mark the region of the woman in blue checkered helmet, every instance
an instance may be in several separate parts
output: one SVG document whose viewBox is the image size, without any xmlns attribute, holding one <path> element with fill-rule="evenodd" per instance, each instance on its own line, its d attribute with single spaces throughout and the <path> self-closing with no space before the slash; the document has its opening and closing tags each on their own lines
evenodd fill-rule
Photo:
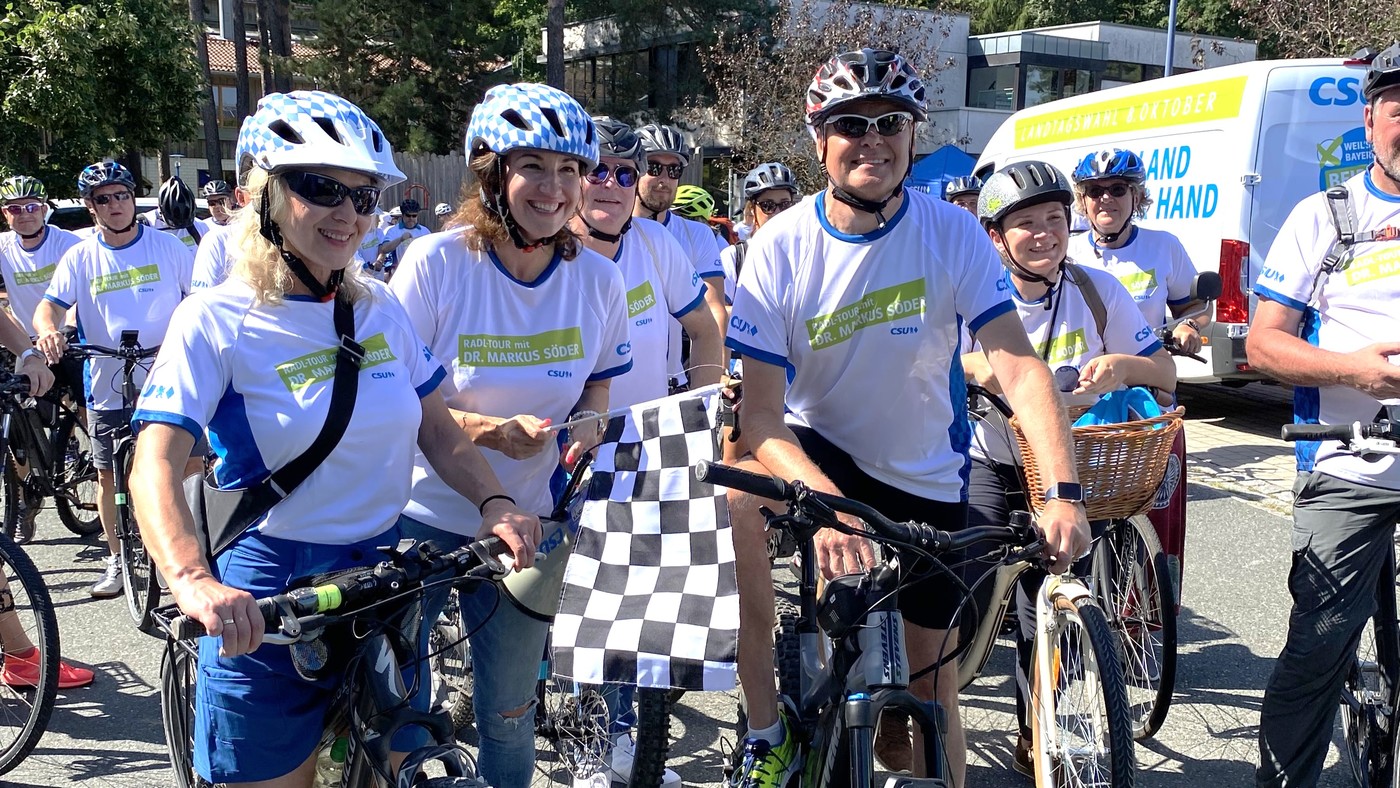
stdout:
<svg viewBox="0 0 1400 788">
<path fill-rule="evenodd" d="M 438 387 L 447 372 L 417 336 L 408 315 L 382 284 L 364 277 L 352 262 L 371 223 L 381 189 L 405 179 L 380 128 L 357 107 L 335 95 L 313 91 L 266 95 L 239 132 L 238 151 L 250 203 L 228 230 L 235 260 L 229 280 L 188 296 L 176 309 L 132 419 L 141 426 L 132 475 L 132 489 L 149 549 L 178 606 L 213 635 L 200 641 L 193 740 L 194 770 L 209 783 L 308 788 L 313 780 L 325 715 L 336 693 L 339 675 L 303 675 L 287 647 L 262 644 L 264 622 L 253 600 L 281 592 L 294 579 L 374 563 L 379 548 L 398 544 L 416 455 L 428 457 L 459 496 L 483 504 L 485 531 L 498 533 L 528 565 L 539 542 L 539 519 L 518 511 L 477 448 L 451 416 Z M 291 490 L 244 529 L 230 528 L 211 543 L 226 546 L 208 563 L 183 495 L 181 472 L 197 439 L 206 433 L 218 459 L 211 481 L 228 495 L 273 481 Z M 331 417 L 331 400 L 347 391 L 336 370 L 341 347 L 361 356 L 346 423 L 330 450 L 298 485 L 282 474 L 314 444 Z M 426 712 L 431 701 L 431 680 L 410 677 L 414 708 Z M 393 750 L 407 753 L 422 743 L 419 729 L 408 729 L 393 741 Z"/>
<path fill-rule="evenodd" d="M 586 418 L 609 410 L 610 381 L 632 365 L 625 283 L 617 265 L 585 247 L 567 224 L 581 205 L 581 181 L 599 162 L 599 133 L 588 113 L 568 94 L 544 85 L 524 83 L 493 87 L 474 110 L 464 139 L 471 175 L 450 229 L 413 242 L 390 285 L 432 353 L 448 365 L 449 379 L 443 389 L 462 429 L 483 449 L 489 463 L 522 510 L 544 515 L 553 510 L 555 482 L 561 463 L 568 468 L 599 441 L 598 421 Z M 479 770 L 494 788 L 524 788 L 529 784 L 534 757 L 535 689 L 548 626 L 485 587 L 458 595 L 464 628 L 471 633 L 475 716 L 481 740 Z M 415 464 L 413 493 L 406 514 L 413 522 L 409 533 L 450 547 L 475 537 L 482 521 L 473 503 L 447 487 L 434 468 L 420 458 Z M 562 436 L 551 426 L 586 419 Z M 445 594 L 428 600 L 428 617 L 445 602 Z"/>
</svg>

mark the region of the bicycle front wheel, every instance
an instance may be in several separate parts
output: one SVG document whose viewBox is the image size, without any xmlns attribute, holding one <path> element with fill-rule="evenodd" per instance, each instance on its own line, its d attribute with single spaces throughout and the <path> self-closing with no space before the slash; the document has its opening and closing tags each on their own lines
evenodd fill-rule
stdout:
<svg viewBox="0 0 1400 788">
<path fill-rule="evenodd" d="M 1063 595 L 1054 596 L 1050 626 L 1038 630 L 1031 683 L 1033 723 L 1032 734 L 1037 786 L 1131 788 L 1135 779 L 1134 744 L 1115 635 L 1101 609 L 1087 598 L 1075 600 Z"/>
<path fill-rule="evenodd" d="M 1376 591 L 1377 610 L 1362 631 L 1361 638 L 1341 692 L 1340 705 L 1344 752 L 1356 785 L 1362 788 L 1387 788 L 1400 778 L 1394 767 L 1394 735 L 1387 711 L 1400 671 L 1400 628 L 1397 624 L 1397 614 L 1394 565 L 1390 564 L 1379 576 Z"/>
<path fill-rule="evenodd" d="M 609 733 L 610 713 L 608 704 L 597 687 L 577 685 L 570 681 L 551 677 L 540 681 L 538 704 L 536 708 L 536 742 L 537 756 L 532 786 L 573 785 L 575 780 L 587 781 L 598 775 L 606 775 L 612 742 Z"/>
<path fill-rule="evenodd" d="M 65 412 L 58 425 L 56 445 L 63 454 L 57 459 L 59 468 L 55 486 L 56 491 L 55 502 L 60 521 L 73 533 L 80 536 L 90 536 L 101 532 L 102 526 L 98 514 L 98 494 L 97 471 L 93 463 L 90 436 L 74 412 Z"/>
<path fill-rule="evenodd" d="M 123 473 L 117 480 L 116 496 L 118 525 L 118 539 L 120 546 L 124 592 L 130 617 L 141 632 L 157 637 L 164 637 L 152 621 L 151 612 L 158 606 L 160 590 L 155 578 L 153 565 L 141 537 L 139 525 L 130 501 L 126 481 L 130 478 L 131 444 L 127 443 L 125 451 L 120 452 L 117 461 L 123 464 Z"/>
<path fill-rule="evenodd" d="M 193 740 L 195 705 L 195 681 L 198 658 L 189 644 L 168 644 L 161 663 L 161 713 L 169 759 L 177 788 L 209 788 L 210 784 L 202 779 L 193 768 Z"/>
<path fill-rule="evenodd" d="M 57 624 L 49 594 L 40 573 L 22 549 L 7 537 L 0 535 L 0 636 L 3 640 L 0 656 L 0 741 L 0 774 L 7 772 L 22 762 L 35 747 L 45 731 L 54 706 L 58 684 L 59 660 L 59 640 Z"/>
<path fill-rule="evenodd" d="M 23 486 L 18 476 L 13 457 L 6 451 L 3 460 L 4 465 L 3 472 L 0 476 L 0 496 L 4 496 L 0 502 L 0 518 L 3 518 L 3 535 L 11 540 L 15 537 L 21 515 L 19 503 L 23 492 Z"/>
<path fill-rule="evenodd" d="M 449 595 L 447 603 L 430 633 L 430 653 L 434 655 L 432 661 L 437 680 L 441 682 L 442 698 L 441 707 L 447 710 L 457 731 L 461 731 L 471 726 L 475 720 L 473 700 L 473 676 L 470 646 L 460 614 L 457 589 L 453 589 Z"/>
</svg>

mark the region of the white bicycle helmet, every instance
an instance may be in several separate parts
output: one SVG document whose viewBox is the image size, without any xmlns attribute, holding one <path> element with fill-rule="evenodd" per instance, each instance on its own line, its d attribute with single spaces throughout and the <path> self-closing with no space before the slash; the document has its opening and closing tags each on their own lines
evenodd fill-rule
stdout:
<svg viewBox="0 0 1400 788">
<path fill-rule="evenodd" d="M 435 206 L 434 211 L 435 216 L 440 217 L 446 216 L 452 213 L 452 209 L 450 205 L 446 203 L 440 203 Z"/>
<path fill-rule="evenodd" d="M 785 189 L 791 191 L 795 196 L 800 193 L 794 174 L 789 168 L 779 162 L 768 162 L 751 169 L 745 176 L 743 183 L 743 191 L 745 199 L 752 199 L 762 192 L 772 189 Z"/>
<path fill-rule="evenodd" d="M 597 166 L 599 155 L 599 148 L 593 120 L 579 103 L 567 93 L 547 85 L 532 83 L 519 83 L 492 87 L 472 112 L 465 139 L 469 159 L 489 151 L 503 157 L 513 150 L 528 149 L 550 151 L 571 156 L 583 161 L 587 170 Z"/>
<path fill-rule="evenodd" d="M 901 106 L 912 114 L 917 121 L 927 121 L 926 88 L 918 74 L 903 56 L 889 50 L 865 48 L 836 55 L 818 69 L 806 94 L 806 114 L 808 125 L 815 126 L 842 106 L 865 98 L 885 98 Z"/>
<path fill-rule="evenodd" d="M 638 129 L 636 133 L 640 140 L 644 158 L 656 153 L 676 155 L 681 161 L 683 166 L 688 166 L 690 162 L 690 152 L 682 132 L 674 127 L 656 124 L 647 124 Z"/>
<path fill-rule="evenodd" d="M 377 179 L 383 188 L 405 181 L 406 177 L 393 160 L 391 145 L 377 124 L 355 105 L 336 95 L 320 91 L 295 91 L 291 93 L 271 93 L 260 100 L 256 111 L 243 122 L 237 141 L 237 160 L 241 166 L 248 159 L 256 166 L 271 173 L 302 167 L 334 167 L 367 174 Z"/>
</svg>

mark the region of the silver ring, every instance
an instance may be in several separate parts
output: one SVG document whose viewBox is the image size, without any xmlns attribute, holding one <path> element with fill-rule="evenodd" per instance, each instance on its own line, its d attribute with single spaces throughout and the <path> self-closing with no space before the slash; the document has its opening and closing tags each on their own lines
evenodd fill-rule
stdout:
<svg viewBox="0 0 1400 788">
<path fill-rule="evenodd" d="M 234 624 L 236 623 L 235 619 L 229 618 L 231 619 L 224 619 L 223 622 L 225 624 Z"/>
</svg>

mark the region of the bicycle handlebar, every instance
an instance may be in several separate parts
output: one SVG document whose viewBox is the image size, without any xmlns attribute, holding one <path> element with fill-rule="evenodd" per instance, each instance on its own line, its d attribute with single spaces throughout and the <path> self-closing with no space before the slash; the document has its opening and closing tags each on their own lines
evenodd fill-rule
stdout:
<svg viewBox="0 0 1400 788">
<path fill-rule="evenodd" d="M 405 552 L 383 548 L 391 556 L 378 564 L 345 571 L 317 585 L 292 589 L 256 601 L 267 631 L 283 637 L 265 638 L 265 642 L 292 642 L 300 636 L 304 624 L 322 615 L 340 610 L 354 613 L 424 585 L 427 580 L 442 575 L 483 578 L 501 575 L 508 571 L 495 556 L 505 550 L 504 544 L 498 537 L 487 537 L 447 553 L 440 553 L 432 543 L 422 543 Z M 169 620 L 169 635 L 176 640 L 192 640 L 208 633 L 197 619 L 181 614 Z"/>
<path fill-rule="evenodd" d="M 1346 442 L 1358 439 L 1382 439 L 1395 440 L 1400 439 L 1400 425 L 1387 421 L 1374 423 L 1322 424 L 1284 424 L 1280 432 L 1282 440 L 1291 442 L 1298 441 L 1311 441 L 1334 440 Z"/>
<path fill-rule="evenodd" d="M 28 376 L 24 375 L 0 371 L 0 395 L 7 396 L 29 396 L 30 388 L 30 381 Z"/>
<path fill-rule="evenodd" d="M 73 343 L 68 345 L 65 354 L 78 358 L 86 358 L 94 356 L 101 356 L 138 361 L 154 357 L 159 351 L 160 347 L 144 348 L 138 345 L 114 348 L 88 343 Z"/>
<path fill-rule="evenodd" d="M 1029 545 L 1031 539 L 1038 538 L 1032 526 L 977 526 L 951 533 L 926 524 L 914 522 L 900 523 L 890 520 L 868 505 L 846 498 L 812 490 L 799 483 L 793 484 L 776 477 L 763 475 L 717 463 L 701 460 L 694 469 L 695 478 L 699 481 L 742 491 L 763 498 L 784 502 L 793 507 L 815 515 L 813 502 L 832 511 L 858 517 L 870 527 L 874 535 L 892 543 L 935 553 L 943 553 L 963 549 L 982 541 Z"/>
</svg>

